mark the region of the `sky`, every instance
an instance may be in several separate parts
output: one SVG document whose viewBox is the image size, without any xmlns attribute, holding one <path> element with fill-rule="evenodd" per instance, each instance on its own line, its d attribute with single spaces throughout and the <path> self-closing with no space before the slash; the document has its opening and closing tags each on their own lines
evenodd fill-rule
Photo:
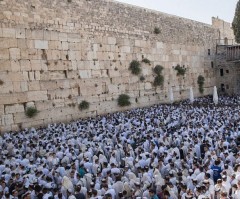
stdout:
<svg viewBox="0 0 240 199">
<path fill-rule="evenodd" d="M 237 0 L 117 0 L 117 1 L 130 4 L 135 5 L 160 11 L 166 13 L 175 15 L 201 22 L 209 24 L 211 24 L 211 21 L 212 17 L 219 17 L 219 18 L 231 23 L 233 19 L 237 2 L 239 1 Z"/>
</svg>

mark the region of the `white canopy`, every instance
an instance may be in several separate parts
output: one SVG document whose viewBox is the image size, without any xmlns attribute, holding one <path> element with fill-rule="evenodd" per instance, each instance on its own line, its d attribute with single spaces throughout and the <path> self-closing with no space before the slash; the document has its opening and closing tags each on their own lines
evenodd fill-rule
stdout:
<svg viewBox="0 0 240 199">
<path fill-rule="evenodd" d="M 214 86 L 213 95 L 213 101 L 216 106 L 218 103 L 218 99 L 217 88 L 218 87 Z"/>
<path fill-rule="evenodd" d="M 172 103 L 174 102 L 174 99 L 172 87 L 170 87 L 169 92 L 169 102 Z"/>
<path fill-rule="evenodd" d="M 191 105 L 194 101 L 194 96 L 192 87 L 190 87 L 189 92 L 190 92 L 189 94 L 189 98 Z"/>
</svg>

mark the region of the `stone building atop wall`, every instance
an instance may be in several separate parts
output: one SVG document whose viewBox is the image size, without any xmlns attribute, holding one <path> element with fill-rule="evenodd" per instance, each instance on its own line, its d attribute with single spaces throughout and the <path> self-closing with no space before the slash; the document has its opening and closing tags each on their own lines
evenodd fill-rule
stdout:
<svg viewBox="0 0 240 199">
<path fill-rule="evenodd" d="M 216 46 L 228 46 L 233 34 L 229 24 L 217 18 L 213 18 L 213 25 L 206 24 L 151 10 L 107 0 L 93 0 L 89 1 L 83 0 L 54 0 L 50 1 L 42 0 L 0 0 L 0 131 L 4 132 L 34 126 L 44 126 L 53 122 L 65 122 L 106 113 L 125 110 L 117 105 L 117 99 L 120 94 L 128 94 L 131 99 L 131 108 L 142 107 L 160 103 L 165 103 L 169 101 L 169 89 L 172 88 L 176 100 L 186 99 L 189 95 L 189 88 L 193 87 L 195 97 L 212 94 L 213 88 L 216 84 L 222 84 L 216 74 L 221 67 L 227 71 L 227 67 L 216 58 Z M 153 83 L 155 76 L 152 69 L 157 65 L 163 66 L 164 85 L 155 87 Z M 133 75 L 129 70 L 129 63 L 134 60 L 141 62 L 142 72 L 139 76 Z M 38 111 L 37 116 L 30 118 L 26 117 L 25 111 L 29 107 L 36 107 Z M 87 100 L 90 104 L 90 109 L 80 112 L 77 107 L 82 100 Z M 200 75 L 205 77 L 204 93 L 199 92 L 197 80 Z M 186 75 L 178 76 L 174 67 L 178 65 L 186 67 Z M 148 59 L 150 63 L 145 63 L 142 59 Z M 145 77 L 143 81 L 139 80 L 141 76 Z M 219 45 L 223 38 L 225 43 Z M 230 69 L 229 74 L 234 75 Z M 153 30 L 158 29 L 158 34 Z"/>
<path fill-rule="evenodd" d="M 226 22 L 220 19 L 212 17 L 212 24 L 214 28 L 218 29 L 219 33 L 216 43 L 215 67 L 215 73 L 217 81 L 217 85 L 219 93 L 222 94 L 240 94 L 240 45 L 238 45 L 235 41 L 233 31 L 231 25 L 231 23 Z"/>
</svg>

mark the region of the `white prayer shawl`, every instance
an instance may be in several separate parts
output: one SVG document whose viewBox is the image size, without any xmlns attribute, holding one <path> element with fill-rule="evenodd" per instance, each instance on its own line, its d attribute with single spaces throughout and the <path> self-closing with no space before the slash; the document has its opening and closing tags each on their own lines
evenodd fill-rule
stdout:
<svg viewBox="0 0 240 199">
<path fill-rule="evenodd" d="M 73 184 L 70 179 L 66 176 L 64 176 L 62 182 L 62 186 L 64 189 L 73 191 L 74 190 L 73 185 Z"/>
</svg>

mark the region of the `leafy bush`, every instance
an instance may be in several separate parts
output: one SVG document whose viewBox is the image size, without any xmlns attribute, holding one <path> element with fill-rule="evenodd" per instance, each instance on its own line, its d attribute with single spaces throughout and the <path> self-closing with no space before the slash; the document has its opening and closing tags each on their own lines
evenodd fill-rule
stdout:
<svg viewBox="0 0 240 199">
<path fill-rule="evenodd" d="M 186 72 L 186 68 L 182 67 L 178 64 L 174 69 L 177 71 L 177 76 L 181 76 L 179 75 L 184 76 Z"/>
<path fill-rule="evenodd" d="M 160 34 L 161 32 L 159 28 L 157 27 L 154 28 L 154 33 L 156 34 Z"/>
<path fill-rule="evenodd" d="M 38 111 L 37 110 L 35 107 L 27 107 L 25 113 L 26 116 L 30 118 L 31 118 L 37 115 Z"/>
<path fill-rule="evenodd" d="M 145 78 L 142 74 L 140 77 L 140 81 L 142 81 L 142 83 L 145 79 Z"/>
<path fill-rule="evenodd" d="M 83 100 L 79 105 L 78 107 L 80 111 L 81 109 L 81 111 L 84 110 L 88 109 L 90 105 L 89 102 L 88 102 L 85 100 Z"/>
<path fill-rule="evenodd" d="M 150 65 L 150 60 L 146 58 L 145 58 L 141 60 L 143 61 L 141 62 L 143 62 Z"/>
<path fill-rule="evenodd" d="M 121 94 L 120 96 L 119 94 L 118 101 L 118 105 L 121 107 L 128 106 L 132 103 L 128 100 L 130 99 L 129 95 L 125 94 Z"/>
<path fill-rule="evenodd" d="M 129 70 L 130 70 L 132 74 L 137 75 L 141 73 L 141 66 L 139 62 L 139 61 L 134 60 L 130 63 Z"/>
<path fill-rule="evenodd" d="M 160 65 L 156 65 L 153 70 L 155 74 L 156 73 L 158 75 L 160 75 L 163 69 L 163 66 Z"/>
<path fill-rule="evenodd" d="M 164 77 L 161 75 L 157 75 L 154 80 L 153 86 L 154 85 L 155 87 L 159 86 L 162 86 L 164 82 Z"/>
<path fill-rule="evenodd" d="M 199 75 L 198 78 L 197 82 L 199 87 L 199 92 L 202 93 L 204 92 L 204 90 L 203 86 L 205 82 L 205 78 L 201 75 Z"/>
</svg>

